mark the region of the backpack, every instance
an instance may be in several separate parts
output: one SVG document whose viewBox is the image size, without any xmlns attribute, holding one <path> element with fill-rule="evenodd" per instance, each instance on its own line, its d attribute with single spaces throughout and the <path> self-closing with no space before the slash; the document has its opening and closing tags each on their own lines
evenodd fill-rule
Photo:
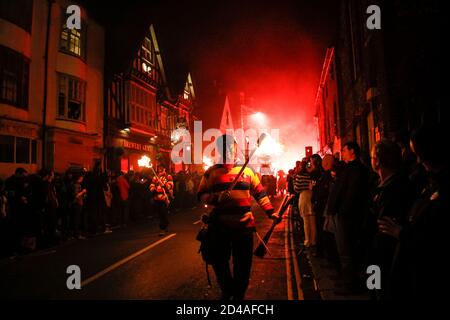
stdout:
<svg viewBox="0 0 450 320">
<path fill-rule="evenodd" d="M 215 240 L 215 236 L 211 230 L 210 226 L 206 225 L 204 225 L 197 234 L 196 239 L 200 242 L 200 246 L 198 251 L 201 255 L 206 264 L 212 264 L 214 260 L 215 243 L 214 238 Z"/>
<path fill-rule="evenodd" d="M 211 282 L 210 279 L 208 266 L 214 262 L 216 252 L 216 236 L 210 225 L 204 224 L 196 236 L 196 240 L 200 242 L 200 246 L 198 251 L 201 255 L 202 258 L 205 263 L 207 279 L 208 281 L 208 285 L 211 286 Z"/>
</svg>

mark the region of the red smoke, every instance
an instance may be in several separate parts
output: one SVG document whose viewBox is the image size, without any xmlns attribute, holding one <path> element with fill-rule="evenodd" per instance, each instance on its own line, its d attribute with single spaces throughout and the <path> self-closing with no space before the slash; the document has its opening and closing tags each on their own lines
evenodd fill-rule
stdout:
<svg viewBox="0 0 450 320">
<path fill-rule="evenodd" d="M 220 83 L 223 92 L 236 96 L 245 91 L 246 97 L 254 97 L 254 108 L 265 113 L 269 116 L 271 128 L 279 128 L 282 142 L 287 148 L 286 160 L 293 166 L 296 160 L 304 156 L 305 146 L 311 145 L 316 152 L 316 130 L 313 117 L 315 112 L 313 104 L 319 80 L 325 50 L 335 26 L 331 18 L 337 11 L 331 7 L 336 1 L 321 0 L 316 2 L 296 0 L 271 2 L 238 0 L 204 2 L 198 3 L 194 1 L 177 1 L 177 5 L 159 9 L 157 17 L 161 21 L 157 26 L 157 33 L 163 35 L 163 56 L 173 55 L 169 60 L 188 64 L 193 76 L 199 99 L 196 114 L 208 123 L 219 123 L 222 110 L 206 100 L 201 99 L 204 94 L 208 95 L 212 82 Z"/>
<path fill-rule="evenodd" d="M 316 130 L 313 117 L 315 112 L 313 104 L 318 84 L 322 63 L 324 48 L 301 30 L 298 23 L 288 12 L 267 13 L 263 15 L 250 17 L 235 22 L 215 38 L 208 42 L 210 46 L 208 50 L 199 50 L 197 64 L 200 71 L 205 78 L 214 79 L 223 83 L 225 91 L 235 95 L 241 91 L 245 92 L 246 96 L 254 98 L 254 109 L 266 113 L 270 120 L 270 127 L 280 129 L 281 142 L 286 146 L 286 161 L 294 165 L 295 161 L 304 156 L 304 147 L 310 145 L 316 148 Z M 218 116 L 217 110 L 206 109 L 200 114 L 201 118 Z"/>
</svg>

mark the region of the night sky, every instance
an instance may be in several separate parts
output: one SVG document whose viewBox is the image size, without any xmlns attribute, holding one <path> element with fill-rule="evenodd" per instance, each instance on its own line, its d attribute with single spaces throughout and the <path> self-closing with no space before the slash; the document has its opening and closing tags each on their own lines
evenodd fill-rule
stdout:
<svg viewBox="0 0 450 320">
<path fill-rule="evenodd" d="M 196 113 L 202 118 L 217 117 L 218 110 L 212 110 L 207 101 L 202 100 L 203 94 L 202 90 L 209 90 L 211 84 L 215 81 L 220 84 L 224 91 L 235 95 L 242 91 L 254 98 L 255 108 L 269 115 L 271 127 L 280 128 L 282 136 L 289 137 L 296 136 L 295 141 L 284 141 L 287 145 L 295 142 L 295 153 L 302 152 L 305 145 L 315 145 L 316 138 L 313 118 L 314 112 L 313 105 L 326 48 L 331 44 L 337 25 L 338 1 L 306 1 L 302 0 L 288 1 L 146 1 L 129 0 L 121 3 L 96 1 L 94 7 L 108 24 L 116 27 L 120 25 L 120 32 L 134 34 L 154 23 L 168 76 L 176 76 L 188 68 L 192 73 L 200 104 Z M 106 2 L 108 6 L 99 6 Z"/>
</svg>

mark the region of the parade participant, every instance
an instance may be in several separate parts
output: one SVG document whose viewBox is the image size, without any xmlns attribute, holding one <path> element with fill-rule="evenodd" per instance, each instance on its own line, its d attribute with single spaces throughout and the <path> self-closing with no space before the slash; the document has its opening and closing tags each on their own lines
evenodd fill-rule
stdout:
<svg viewBox="0 0 450 320">
<path fill-rule="evenodd" d="M 286 190 L 287 183 L 287 179 L 283 170 L 279 170 L 278 173 L 277 190 L 277 194 L 281 195 L 282 196 L 285 194 Z"/>
<path fill-rule="evenodd" d="M 213 234 L 213 259 L 212 264 L 217 280 L 222 292 L 222 299 L 242 300 L 247 289 L 251 270 L 253 249 L 253 234 L 255 230 L 255 221 L 251 209 L 251 196 L 253 196 L 269 217 L 279 220 L 278 214 L 274 214 L 274 210 L 256 174 L 250 168 L 245 167 L 242 174 L 232 191 L 228 190 L 243 166 L 235 164 L 237 152 L 237 145 L 232 136 L 224 135 L 217 139 L 217 149 L 221 158 L 219 162 L 206 171 L 200 183 L 198 193 L 198 199 L 215 207 L 209 216 L 208 226 Z M 233 276 L 231 272 L 229 261 L 232 254 L 233 260 Z"/>
<path fill-rule="evenodd" d="M 160 222 L 159 223 L 160 231 L 159 235 L 162 236 L 168 233 L 168 227 L 169 223 L 168 218 L 168 209 L 170 201 L 173 197 L 173 191 L 174 185 L 172 176 L 166 173 L 164 166 L 158 166 L 158 175 L 156 175 L 152 178 L 152 182 L 150 185 L 150 191 L 153 195 L 155 209 L 158 214 Z"/>
</svg>

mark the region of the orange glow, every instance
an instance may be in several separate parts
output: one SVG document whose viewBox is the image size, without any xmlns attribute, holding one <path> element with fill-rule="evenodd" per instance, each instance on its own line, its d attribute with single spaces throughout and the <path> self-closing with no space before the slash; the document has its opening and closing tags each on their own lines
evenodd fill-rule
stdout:
<svg viewBox="0 0 450 320">
<path fill-rule="evenodd" d="M 204 171 L 205 169 L 206 171 L 209 167 L 213 166 L 213 160 L 210 158 L 206 156 L 203 156 Z"/>
<path fill-rule="evenodd" d="M 144 155 L 139 159 L 138 160 L 138 166 L 141 167 L 150 168 L 151 166 L 151 160 L 148 156 Z"/>
</svg>

